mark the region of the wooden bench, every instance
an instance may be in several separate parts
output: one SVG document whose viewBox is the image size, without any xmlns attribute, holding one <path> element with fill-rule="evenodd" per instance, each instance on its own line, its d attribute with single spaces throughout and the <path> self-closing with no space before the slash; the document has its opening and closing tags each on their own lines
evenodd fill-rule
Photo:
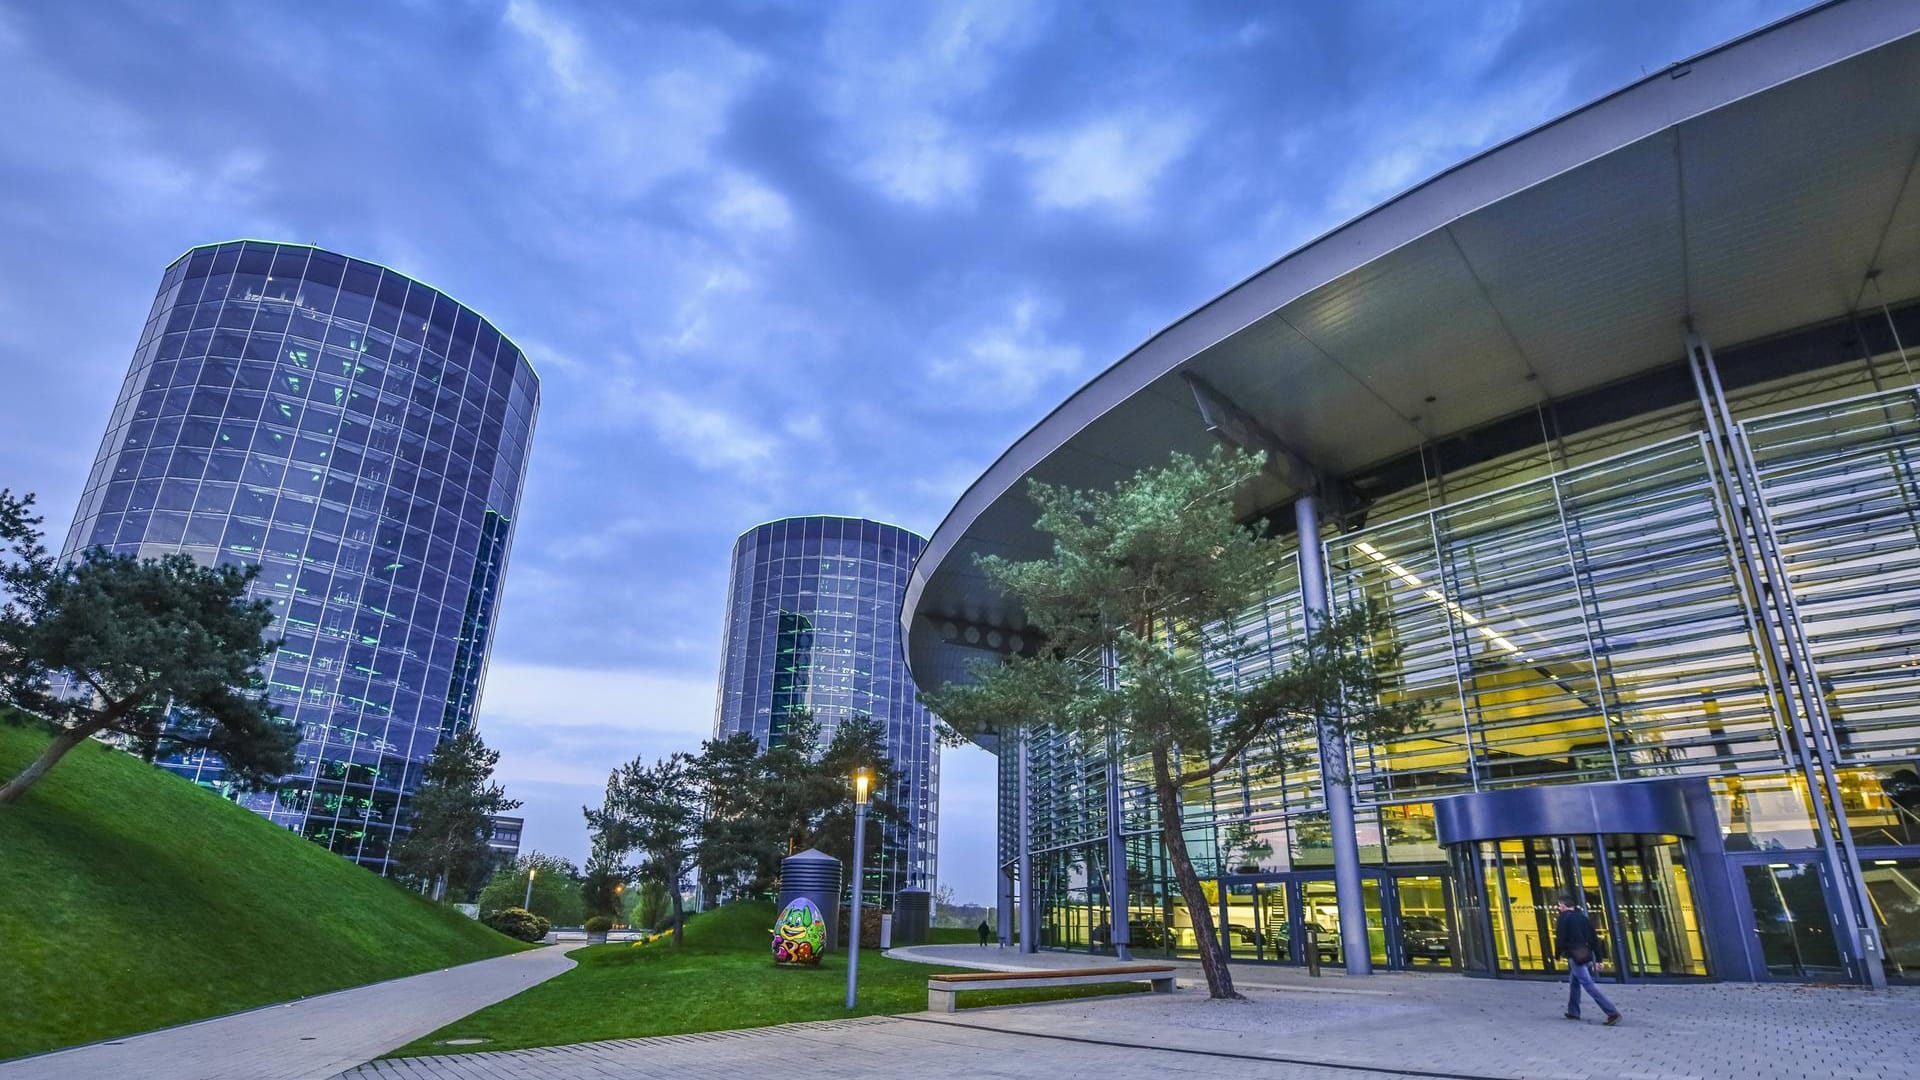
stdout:
<svg viewBox="0 0 1920 1080">
<path fill-rule="evenodd" d="M 928 978 L 928 1011 L 955 1013 L 957 993 L 963 990 L 976 990 L 1071 986 L 1148 981 L 1153 993 L 1171 993 L 1175 990 L 1176 967 L 1147 963 L 1059 970 L 999 971 L 936 975 Z"/>
</svg>

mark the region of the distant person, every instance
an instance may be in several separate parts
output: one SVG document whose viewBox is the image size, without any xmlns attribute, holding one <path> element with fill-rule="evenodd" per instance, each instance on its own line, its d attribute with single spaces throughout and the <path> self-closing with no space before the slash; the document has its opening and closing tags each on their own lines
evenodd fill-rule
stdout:
<svg viewBox="0 0 1920 1080">
<path fill-rule="evenodd" d="M 992 929 L 984 918 L 979 924 L 977 928 L 977 933 L 980 946 L 984 948 L 988 946 L 992 933 Z"/>
<path fill-rule="evenodd" d="M 1581 991 L 1583 987 L 1607 1016 L 1605 1026 L 1613 1026 L 1621 1022 L 1621 1013 L 1598 988 L 1592 974 L 1592 967 L 1599 961 L 1601 944 L 1587 914 L 1576 906 L 1580 899 L 1572 894 L 1564 894 L 1559 901 L 1555 932 L 1555 954 L 1567 959 L 1570 971 L 1568 1004 L 1564 1016 L 1570 1020 L 1581 1020 Z"/>
</svg>

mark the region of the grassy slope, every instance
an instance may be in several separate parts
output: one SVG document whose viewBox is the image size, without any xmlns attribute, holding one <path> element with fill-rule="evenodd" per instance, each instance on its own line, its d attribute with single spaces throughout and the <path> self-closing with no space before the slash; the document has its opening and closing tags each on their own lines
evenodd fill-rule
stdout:
<svg viewBox="0 0 1920 1080">
<path fill-rule="evenodd" d="M 775 968 L 768 953 L 768 929 L 775 919 L 771 904 L 740 903 L 697 916 L 687 924 L 686 944 L 676 950 L 665 940 L 638 949 L 621 943 L 581 948 L 569 953 L 579 965 L 554 979 L 465 1018 L 393 1052 L 394 1057 L 499 1050 L 626 1038 L 757 1027 L 790 1022 L 925 1010 L 927 975 L 951 969 L 887 959 L 876 950 L 862 951 L 859 973 L 859 1008 L 850 1013 L 844 1007 L 845 953 L 829 953 L 819 968 Z M 980 991 L 961 998 L 963 1008 L 1138 990 L 1145 986 L 1121 985 L 1022 991 Z M 485 1039 L 483 1044 L 447 1047 L 443 1039 Z"/>
<path fill-rule="evenodd" d="M 0 1058 L 125 1034 L 515 951 L 520 945 L 448 909 L 441 908 L 196 786 L 113 749 L 92 742 L 76 748 L 14 807 L 0 807 L 0 1018 Z M 0 774 L 11 777 L 46 741 L 41 733 L 0 723 Z"/>
</svg>

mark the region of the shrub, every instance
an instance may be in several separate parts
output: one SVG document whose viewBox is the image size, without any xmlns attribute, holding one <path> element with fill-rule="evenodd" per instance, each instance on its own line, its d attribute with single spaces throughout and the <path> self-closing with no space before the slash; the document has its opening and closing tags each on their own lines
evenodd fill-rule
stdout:
<svg viewBox="0 0 1920 1080">
<path fill-rule="evenodd" d="M 544 939 L 550 928 L 549 920 L 522 908 L 515 907 L 490 911 L 483 914 L 480 920 L 486 925 L 500 932 L 527 942 L 538 942 Z"/>
<path fill-rule="evenodd" d="M 603 915 L 596 915 L 585 920 L 584 929 L 591 934 L 602 934 L 608 932 L 613 927 L 613 921 L 610 917 Z"/>
</svg>

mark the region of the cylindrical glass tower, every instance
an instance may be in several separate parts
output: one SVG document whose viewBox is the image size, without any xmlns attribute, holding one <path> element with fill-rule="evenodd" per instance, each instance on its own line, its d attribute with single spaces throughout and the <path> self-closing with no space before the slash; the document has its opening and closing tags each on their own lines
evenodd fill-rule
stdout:
<svg viewBox="0 0 1920 1080">
<path fill-rule="evenodd" d="M 371 867 L 382 870 L 406 800 L 436 742 L 472 723 L 482 684 L 539 400 L 538 379 L 521 351 L 473 310 L 394 271 L 308 246 L 244 241 L 194 248 L 167 268 L 62 553 L 68 558 L 93 545 L 143 557 L 182 551 L 203 562 L 261 566 L 252 591 L 270 602 L 277 619 L 269 633 L 286 641 L 266 669 L 272 701 L 301 727 L 296 771 L 273 791 L 244 797 L 244 805 Z M 209 786 L 223 780 L 219 759 L 196 753 L 162 763 Z"/>
<path fill-rule="evenodd" d="M 889 797 L 902 809 L 904 821 L 886 826 L 878 865 L 865 868 L 888 907 L 898 890 L 911 886 L 935 888 L 939 759 L 932 716 L 919 702 L 905 662 L 899 619 L 910 568 L 926 544 L 924 538 L 896 526 L 844 516 L 807 516 L 769 522 L 743 533 L 734 547 L 715 729 L 717 737 L 749 732 L 765 747 L 779 738 L 792 712 L 809 709 L 821 723 L 823 743 L 844 719 L 864 712 L 885 725 L 890 759 L 901 780 Z"/>
</svg>

